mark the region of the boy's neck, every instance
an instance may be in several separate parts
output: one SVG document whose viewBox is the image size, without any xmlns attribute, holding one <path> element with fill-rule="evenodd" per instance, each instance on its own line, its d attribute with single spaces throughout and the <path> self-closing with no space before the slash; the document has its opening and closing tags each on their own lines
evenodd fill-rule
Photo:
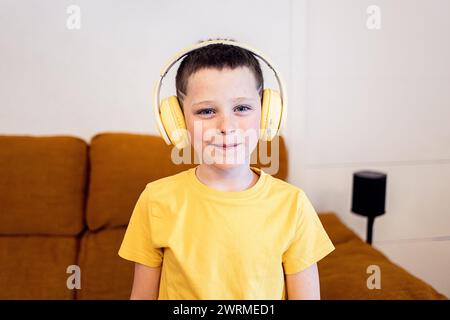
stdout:
<svg viewBox="0 0 450 320">
<path fill-rule="evenodd" d="M 243 165 L 225 169 L 219 168 L 213 165 L 201 164 L 196 168 L 195 173 L 200 182 L 214 189 L 221 191 L 232 191 L 236 192 L 245 190 L 250 188 L 257 183 L 259 177 L 250 167 L 248 163 Z"/>
</svg>

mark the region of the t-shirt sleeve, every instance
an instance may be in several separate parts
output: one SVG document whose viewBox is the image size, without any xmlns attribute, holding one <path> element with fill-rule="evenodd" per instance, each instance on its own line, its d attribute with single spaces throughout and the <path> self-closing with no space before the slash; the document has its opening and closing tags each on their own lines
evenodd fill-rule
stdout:
<svg viewBox="0 0 450 320">
<path fill-rule="evenodd" d="M 285 274 L 293 274 L 304 270 L 323 258 L 335 249 L 333 244 L 327 234 L 314 208 L 306 195 L 302 190 L 299 196 L 299 206 L 297 218 L 297 223 L 294 236 L 288 248 L 284 253 L 282 259 Z"/>
<path fill-rule="evenodd" d="M 133 261 L 150 267 L 157 267 L 161 266 L 163 258 L 163 249 L 155 247 L 152 242 L 151 231 L 151 207 L 149 200 L 148 187 L 141 194 L 134 208 L 120 248 L 118 252 L 119 256 L 127 260 Z"/>
</svg>

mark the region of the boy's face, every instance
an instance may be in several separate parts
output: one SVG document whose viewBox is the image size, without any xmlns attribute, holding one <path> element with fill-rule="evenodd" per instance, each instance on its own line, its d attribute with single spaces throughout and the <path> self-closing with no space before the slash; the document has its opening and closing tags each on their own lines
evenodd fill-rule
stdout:
<svg viewBox="0 0 450 320">
<path fill-rule="evenodd" d="M 249 163 L 251 154 L 257 145 L 260 127 L 261 109 L 261 101 L 256 86 L 256 79 L 248 67 L 240 67 L 234 69 L 224 68 L 220 70 L 213 68 L 204 68 L 191 75 L 188 80 L 186 96 L 183 101 L 183 110 L 187 128 L 194 148 L 199 157 L 202 157 L 202 162 L 224 169 L 238 166 Z"/>
</svg>

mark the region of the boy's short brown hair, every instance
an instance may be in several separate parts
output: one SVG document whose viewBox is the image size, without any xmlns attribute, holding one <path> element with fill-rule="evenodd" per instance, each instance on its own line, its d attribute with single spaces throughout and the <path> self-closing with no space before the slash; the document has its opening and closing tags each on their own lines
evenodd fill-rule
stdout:
<svg viewBox="0 0 450 320">
<path fill-rule="evenodd" d="M 192 51 L 186 55 L 180 64 L 176 76 L 176 88 L 177 96 L 182 108 L 183 98 L 186 94 L 187 85 L 189 76 L 204 68 L 213 68 L 221 70 L 225 67 L 233 69 L 240 67 L 248 67 L 255 77 L 258 93 L 262 99 L 263 79 L 263 74 L 259 62 L 251 52 L 243 48 L 226 44 L 219 43 L 215 44 L 211 44 Z"/>
</svg>

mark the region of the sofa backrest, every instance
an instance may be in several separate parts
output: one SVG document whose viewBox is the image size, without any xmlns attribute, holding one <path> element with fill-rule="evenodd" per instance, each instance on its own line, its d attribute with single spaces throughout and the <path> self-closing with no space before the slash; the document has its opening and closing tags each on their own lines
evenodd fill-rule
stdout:
<svg viewBox="0 0 450 320">
<path fill-rule="evenodd" d="M 159 136 L 124 133 L 102 133 L 93 137 L 89 146 L 84 140 L 75 137 L 59 136 L 46 137 L 40 136 L 0 136 L 0 235 L 79 235 L 86 227 L 90 230 L 118 227 L 127 225 L 136 201 L 147 183 L 182 171 L 197 165 L 196 163 L 175 165 L 171 159 L 172 146 L 168 146 Z M 270 174 L 283 180 L 287 179 L 287 151 L 282 137 L 276 137 L 276 142 L 279 146 L 279 165 L 275 166 L 276 172 L 264 169 Z M 255 166 L 265 168 L 271 166 L 258 157 L 261 145 L 254 151 L 257 161 Z M 274 155 L 270 152 L 273 143 L 269 143 L 267 147 L 269 157 Z M 191 146 L 192 161 L 194 152 Z"/>
<path fill-rule="evenodd" d="M 61 136 L 51 137 L 11 136 L 0 136 L 0 235 L 77 235 L 84 229 L 84 215 L 85 197 L 87 185 L 88 148 L 87 143 L 78 138 Z"/>
</svg>

